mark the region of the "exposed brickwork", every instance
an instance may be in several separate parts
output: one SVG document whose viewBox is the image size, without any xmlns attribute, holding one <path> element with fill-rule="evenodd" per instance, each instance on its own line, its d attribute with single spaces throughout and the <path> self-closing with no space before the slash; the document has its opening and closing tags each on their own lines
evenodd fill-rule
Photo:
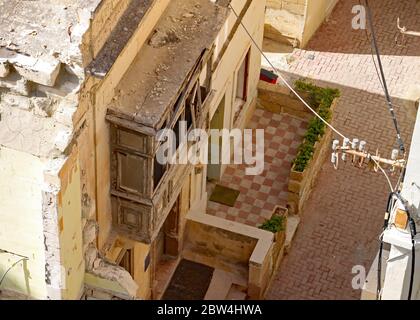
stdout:
<svg viewBox="0 0 420 320">
<path fill-rule="evenodd" d="M 232 188 L 241 192 L 234 207 L 233 208 L 209 201 L 207 213 L 213 215 L 223 218 L 252 226 L 260 226 L 266 219 L 270 219 L 276 205 L 286 206 L 288 194 L 288 185 L 291 163 L 296 155 L 298 147 L 306 130 L 306 122 L 288 115 L 282 114 L 275 114 L 257 108 L 248 127 L 252 129 L 265 129 L 265 167 L 262 175 L 254 176 L 247 176 L 245 172 L 247 165 L 232 165 L 227 168 L 221 182 L 222 185 Z M 255 150 L 255 144 L 252 149 Z"/>
<path fill-rule="evenodd" d="M 323 168 L 313 193 L 304 211 L 302 223 L 292 247 L 290 255 L 286 257 L 267 297 L 269 299 L 360 299 L 361 292 L 352 288 L 352 268 L 356 265 L 362 265 L 369 269 L 378 249 L 378 242 L 388 190 L 384 176 L 348 166 L 342 166 L 335 172 L 328 160 Z M 291 76 L 307 76 L 318 80 L 322 80 L 321 84 L 339 87 L 342 91 L 342 97 L 338 106 L 335 126 L 351 138 L 357 137 L 366 140 L 371 150 L 379 148 L 383 155 L 388 156 L 395 145 L 395 133 L 386 106 L 381 87 L 377 79 L 369 48 L 363 31 L 355 31 L 351 29 L 351 6 L 359 2 L 346 0 L 338 4 L 329 22 L 323 25 L 308 46 L 308 50 L 296 50 L 293 54 L 294 60 L 290 67 Z M 419 68 L 420 38 L 408 38 L 408 47 L 403 48 L 395 45 L 396 21 L 398 14 L 407 26 L 414 28 L 419 26 L 420 11 L 416 10 L 414 1 L 403 1 L 384 0 L 370 2 L 375 13 L 379 41 L 384 57 L 384 65 L 392 95 L 401 98 L 405 97 L 408 88 L 415 78 L 420 77 Z M 409 144 L 414 120 L 413 103 L 399 99 L 394 102 L 398 105 L 397 113 L 406 143 Z"/>
</svg>

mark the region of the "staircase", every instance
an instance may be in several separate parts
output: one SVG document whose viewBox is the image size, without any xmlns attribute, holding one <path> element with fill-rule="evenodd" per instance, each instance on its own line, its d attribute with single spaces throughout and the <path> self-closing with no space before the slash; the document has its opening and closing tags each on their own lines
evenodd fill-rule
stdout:
<svg viewBox="0 0 420 320">
<path fill-rule="evenodd" d="M 247 279 L 237 275 L 218 269 L 216 269 L 213 274 L 213 278 L 212 279 L 204 300 L 234 300 L 238 301 L 242 300 L 246 300 L 247 296 Z"/>
</svg>

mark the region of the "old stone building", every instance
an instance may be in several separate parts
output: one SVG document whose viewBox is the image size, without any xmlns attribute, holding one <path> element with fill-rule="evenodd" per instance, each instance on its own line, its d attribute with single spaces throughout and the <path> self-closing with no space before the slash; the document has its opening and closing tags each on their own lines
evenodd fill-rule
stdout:
<svg viewBox="0 0 420 320">
<path fill-rule="evenodd" d="M 242 128 L 255 108 L 261 56 L 239 24 L 244 22 L 259 44 L 263 41 L 265 1 L 259 0 L 151 0 L 27 1 L 9 0 L 0 2 L 0 209 L 0 271 L 8 273 L 0 287 L 2 295 L 19 295 L 35 299 L 79 299 L 84 298 L 159 299 L 182 256 L 215 267 L 215 263 L 200 257 L 193 247 L 205 230 L 222 228 L 218 218 L 204 216 L 207 201 L 206 178 L 221 178 L 224 166 L 196 167 L 191 165 L 163 166 L 156 161 L 157 133 L 161 128 L 177 128 L 179 121 L 185 120 L 195 128 Z M 257 246 L 260 250 L 250 258 L 254 262 L 246 272 L 246 285 L 250 296 L 260 298 L 267 285 L 261 270 L 275 267 L 265 259 L 272 248 L 272 234 L 252 229 L 242 242 L 250 245 L 250 254 Z M 222 231 L 234 234 L 244 232 L 232 226 Z M 229 254 L 225 264 L 237 262 Z M 238 12 L 239 18 L 229 9 L 230 4 Z"/>
</svg>

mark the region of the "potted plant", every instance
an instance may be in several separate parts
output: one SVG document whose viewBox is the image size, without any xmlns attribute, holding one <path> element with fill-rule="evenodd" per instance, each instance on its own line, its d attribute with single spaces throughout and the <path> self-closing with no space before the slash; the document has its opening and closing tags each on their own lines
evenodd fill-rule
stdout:
<svg viewBox="0 0 420 320">
<path fill-rule="evenodd" d="M 307 180 L 307 169 L 311 167 L 311 162 L 320 147 L 320 142 L 325 137 L 330 134 L 329 128 L 320 118 L 315 116 L 308 124 L 308 128 L 301 145 L 299 146 L 297 155 L 293 162 L 290 174 L 289 191 L 295 195 L 291 198 L 299 197 L 302 188 L 304 188 L 307 182 L 311 183 L 312 179 Z M 334 109 L 340 94 L 339 90 L 328 88 L 322 88 L 304 80 L 299 80 L 295 82 L 295 89 L 306 97 L 308 102 L 324 120 L 331 121 Z M 294 201 L 300 201 L 296 199 Z"/>
<path fill-rule="evenodd" d="M 282 246 L 284 244 L 286 235 L 287 223 L 288 209 L 278 206 L 275 209 L 271 218 L 263 223 L 259 228 L 266 231 L 271 232 L 275 235 L 274 241 Z"/>
</svg>

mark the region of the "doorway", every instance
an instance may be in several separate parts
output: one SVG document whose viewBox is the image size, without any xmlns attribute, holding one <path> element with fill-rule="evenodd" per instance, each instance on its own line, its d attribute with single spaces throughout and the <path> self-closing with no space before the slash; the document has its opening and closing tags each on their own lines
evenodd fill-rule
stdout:
<svg viewBox="0 0 420 320">
<path fill-rule="evenodd" d="M 218 140 L 209 138 L 209 149 L 208 153 L 209 159 L 207 173 L 207 178 L 210 180 L 217 180 L 217 181 L 221 179 L 222 167 L 221 160 L 222 140 L 221 138 L 217 139 Z M 226 96 L 224 96 L 221 101 L 211 121 L 210 125 L 210 129 L 223 130 L 224 126 L 225 104 Z M 218 164 L 211 164 L 212 155 L 216 152 L 219 158 Z"/>
<path fill-rule="evenodd" d="M 152 274 L 153 292 L 153 299 L 159 299 L 165 290 L 179 262 L 180 252 L 179 226 L 180 206 L 180 197 L 178 197 L 158 235 L 152 245 L 153 259 L 153 270 Z"/>
</svg>

